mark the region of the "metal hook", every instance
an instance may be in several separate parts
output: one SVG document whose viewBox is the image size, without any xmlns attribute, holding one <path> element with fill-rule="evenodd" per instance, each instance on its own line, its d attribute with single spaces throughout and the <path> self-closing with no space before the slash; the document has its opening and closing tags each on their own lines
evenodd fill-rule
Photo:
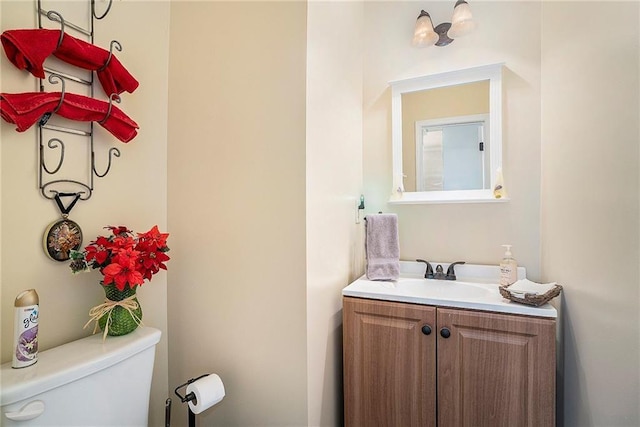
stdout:
<svg viewBox="0 0 640 427">
<path fill-rule="evenodd" d="M 43 114 L 38 123 L 40 126 L 44 126 L 48 121 L 52 115 L 56 113 L 61 107 L 64 101 L 65 93 L 65 80 L 59 75 L 54 73 L 49 76 L 48 80 L 52 84 L 56 84 L 60 82 L 62 86 L 61 90 L 60 99 L 56 107 L 50 112 Z M 41 82 L 41 91 L 44 91 L 44 87 Z M 56 78 L 59 81 L 55 81 Z"/>
<path fill-rule="evenodd" d="M 99 174 L 96 170 L 95 159 L 95 153 L 92 152 L 92 168 L 93 172 L 97 177 L 102 178 L 107 175 L 111 167 L 112 161 L 112 157 L 120 157 L 120 152 L 118 148 L 112 147 L 111 149 L 110 147 L 108 154 L 109 154 L 107 167 L 104 173 L 103 174 Z"/>
<path fill-rule="evenodd" d="M 116 40 L 112 40 L 110 43 L 109 55 L 104 65 L 95 71 L 100 72 L 101 72 L 105 70 L 108 66 L 112 58 L 113 54 L 113 50 L 114 48 L 120 52 L 121 50 L 122 52 L 122 47 L 120 43 Z"/>
<path fill-rule="evenodd" d="M 95 0 L 92 0 L 91 3 L 92 13 L 95 18 L 99 20 L 103 19 L 109 12 L 112 5 L 112 0 L 109 0 L 108 6 L 107 7 L 104 13 L 100 16 L 96 15 L 95 8 Z"/>
<path fill-rule="evenodd" d="M 51 149 L 59 148 L 61 149 L 59 161 L 57 167 L 52 171 L 49 170 L 46 165 L 44 159 L 44 146 L 40 143 L 40 160 L 41 166 L 46 173 L 52 175 L 58 172 L 62 165 L 64 160 L 65 146 L 62 140 L 57 138 L 53 138 L 48 141 L 47 146 Z M 60 143 L 59 147 L 57 143 Z"/>
<path fill-rule="evenodd" d="M 65 94 L 65 82 L 63 78 L 59 75 L 54 73 L 49 76 L 48 81 L 52 84 L 56 84 L 60 82 L 62 86 L 60 99 L 58 104 L 55 108 L 50 114 L 52 115 L 56 113 L 61 107 L 63 103 Z M 55 81 L 56 78 L 59 81 Z"/>
<path fill-rule="evenodd" d="M 99 124 L 103 124 L 106 122 L 110 115 L 112 110 L 113 104 L 114 101 L 120 104 L 121 100 L 121 99 L 118 94 L 114 93 L 112 93 L 109 98 L 109 103 L 107 112 L 105 116 L 102 120 L 98 121 Z"/>
<path fill-rule="evenodd" d="M 61 45 L 63 40 L 65 27 L 65 21 L 61 14 L 55 11 L 51 10 L 49 11 L 48 11 L 46 15 L 50 20 L 54 21 L 58 21 L 61 25 L 60 34 L 56 49 L 60 48 Z"/>
</svg>

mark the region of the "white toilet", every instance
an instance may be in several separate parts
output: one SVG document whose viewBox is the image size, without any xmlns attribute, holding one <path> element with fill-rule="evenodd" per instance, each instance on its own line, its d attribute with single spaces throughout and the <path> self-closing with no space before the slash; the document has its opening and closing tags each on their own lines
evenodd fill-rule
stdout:
<svg viewBox="0 0 640 427">
<path fill-rule="evenodd" d="M 150 391 L 156 344 L 160 341 L 161 331 L 148 327 L 140 327 L 130 334 L 119 337 L 109 337 L 103 342 L 101 333 L 38 353 L 38 363 L 25 368 L 13 369 L 10 362 L 2 365 L 0 373 L 0 425 L 7 427 L 48 426 L 64 427 L 71 426 L 147 427 Z"/>
</svg>

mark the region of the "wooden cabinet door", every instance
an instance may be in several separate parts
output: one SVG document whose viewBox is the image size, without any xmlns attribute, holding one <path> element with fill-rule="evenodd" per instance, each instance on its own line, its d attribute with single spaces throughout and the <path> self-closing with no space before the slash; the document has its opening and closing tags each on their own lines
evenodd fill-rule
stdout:
<svg viewBox="0 0 640 427">
<path fill-rule="evenodd" d="M 438 425 L 449 427 L 468 426 L 515 427 L 521 426 L 542 427 L 555 425 L 555 320 L 438 308 Z M 450 338 L 443 338 L 440 333 L 443 327 L 450 330 Z"/>
<path fill-rule="evenodd" d="M 427 427 L 436 425 L 436 387 L 435 382 L 436 330 L 435 326 L 436 314 L 435 307 L 343 297 L 344 353 L 345 427 Z M 426 336 L 424 326 L 430 327 L 432 331 Z"/>
</svg>

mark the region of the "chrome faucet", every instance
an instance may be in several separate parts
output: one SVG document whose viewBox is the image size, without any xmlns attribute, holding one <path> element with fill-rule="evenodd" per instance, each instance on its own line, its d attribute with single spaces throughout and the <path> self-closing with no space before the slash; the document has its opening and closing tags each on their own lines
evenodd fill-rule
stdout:
<svg viewBox="0 0 640 427">
<path fill-rule="evenodd" d="M 417 262 L 421 262 L 426 264 L 425 278 L 428 279 L 451 280 L 456 280 L 455 269 L 455 265 L 465 264 L 464 260 L 452 263 L 448 267 L 446 274 L 444 273 L 442 265 L 438 264 L 436 267 L 435 274 L 432 265 L 428 261 L 420 259 L 416 259 Z"/>
</svg>

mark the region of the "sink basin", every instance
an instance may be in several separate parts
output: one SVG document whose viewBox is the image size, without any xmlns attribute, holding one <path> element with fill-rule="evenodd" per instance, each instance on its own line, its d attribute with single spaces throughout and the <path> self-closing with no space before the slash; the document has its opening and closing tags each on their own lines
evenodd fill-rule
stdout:
<svg viewBox="0 0 640 427">
<path fill-rule="evenodd" d="M 396 282 L 392 282 L 397 289 L 417 294 L 421 294 L 427 297 L 449 299 L 476 299 L 486 297 L 492 292 L 488 287 L 477 284 L 466 282 L 438 280 L 431 280 L 412 278 L 401 278 Z"/>
<path fill-rule="evenodd" d="M 372 281 L 363 276 L 343 289 L 342 295 L 346 296 L 447 307 L 451 307 L 548 317 L 557 317 L 557 310 L 548 303 L 540 307 L 535 307 L 516 303 L 503 298 L 499 293 L 498 286 L 500 270 L 498 266 L 476 265 L 466 264 L 455 269 L 459 279 L 455 281 L 446 280 L 424 279 L 425 264 L 405 261 L 401 261 L 401 277 L 395 281 Z M 520 275 L 524 278 L 526 272 L 520 267 Z"/>
<path fill-rule="evenodd" d="M 371 292 L 395 296 L 401 296 L 409 298 L 423 299 L 431 301 L 455 301 L 459 302 L 472 301 L 478 302 L 496 295 L 500 296 L 496 285 L 467 282 L 406 277 L 401 277 L 396 281 L 370 281 L 362 278 L 355 282 L 353 287 L 358 287 L 363 290 L 366 289 Z M 347 291 L 351 290 L 348 286 Z"/>
</svg>

